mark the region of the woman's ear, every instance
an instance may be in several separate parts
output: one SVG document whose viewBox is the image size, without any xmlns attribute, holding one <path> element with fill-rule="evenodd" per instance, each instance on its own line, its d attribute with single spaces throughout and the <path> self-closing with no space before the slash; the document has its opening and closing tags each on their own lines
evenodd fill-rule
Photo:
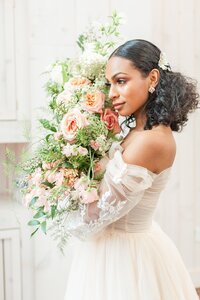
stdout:
<svg viewBox="0 0 200 300">
<path fill-rule="evenodd" d="M 160 74 L 159 70 L 155 68 L 154 70 L 153 68 L 149 74 L 149 77 L 151 86 L 155 88 L 156 87 L 158 83 L 160 78 Z"/>
</svg>

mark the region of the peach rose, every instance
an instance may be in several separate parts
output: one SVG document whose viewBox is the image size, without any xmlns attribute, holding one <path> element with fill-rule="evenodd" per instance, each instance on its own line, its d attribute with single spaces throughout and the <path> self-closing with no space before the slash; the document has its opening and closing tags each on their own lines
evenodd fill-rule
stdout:
<svg viewBox="0 0 200 300">
<path fill-rule="evenodd" d="M 109 131 L 110 130 L 111 130 L 116 134 L 122 131 L 121 130 L 121 129 L 119 125 L 118 118 L 118 114 L 110 109 L 111 108 L 106 108 L 104 112 L 101 115 L 101 120 L 106 123 L 106 125 Z"/>
<path fill-rule="evenodd" d="M 71 78 L 73 79 L 69 79 L 71 80 L 69 81 L 71 85 L 76 86 L 80 86 L 87 85 L 91 83 L 90 80 L 89 80 L 86 78 Z"/>
<path fill-rule="evenodd" d="M 88 85 L 92 84 L 91 83 L 91 81 L 86 78 L 82 77 L 78 78 L 72 78 L 67 82 L 66 82 L 64 86 L 64 90 L 72 91 L 75 88 L 82 87 Z"/>
<path fill-rule="evenodd" d="M 89 123 L 86 117 L 81 113 L 79 109 L 75 108 L 66 114 L 65 114 L 62 121 L 61 122 L 61 130 L 64 137 L 64 138 L 70 142 L 74 141 L 75 140 L 78 129 L 84 128 L 85 127 L 89 125 Z"/>
<path fill-rule="evenodd" d="M 83 109 L 87 110 L 88 112 L 95 113 L 93 112 L 101 113 L 104 105 L 105 100 L 105 96 L 102 92 L 98 91 L 94 92 L 87 92 L 84 96 L 84 100 L 82 105 Z"/>
</svg>

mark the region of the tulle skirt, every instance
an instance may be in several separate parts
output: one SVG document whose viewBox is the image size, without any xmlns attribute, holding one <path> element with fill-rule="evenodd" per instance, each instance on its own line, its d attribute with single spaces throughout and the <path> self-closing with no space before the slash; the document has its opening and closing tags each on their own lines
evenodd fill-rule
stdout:
<svg viewBox="0 0 200 300">
<path fill-rule="evenodd" d="M 64 300 L 199 300 L 190 276 L 176 247 L 172 241 L 163 231 L 157 223 L 153 221 L 152 227 L 144 232 L 130 233 L 114 229 L 108 227 L 92 238 L 83 242 L 78 240 L 73 245 L 72 259 L 67 284 Z"/>
</svg>

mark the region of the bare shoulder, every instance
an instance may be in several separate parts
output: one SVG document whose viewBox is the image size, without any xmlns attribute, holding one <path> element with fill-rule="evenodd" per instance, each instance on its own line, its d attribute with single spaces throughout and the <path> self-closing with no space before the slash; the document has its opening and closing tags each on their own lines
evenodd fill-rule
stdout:
<svg viewBox="0 0 200 300">
<path fill-rule="evenodd" d="M 133 135 L 126 147 L 124 147 L 123 156 L 124 162 L 135 165 L 139 165 L 144 167 L 155 173 L 159 173 L 172 165 L 175 158 L 176 152 L 176 144 L 173 135 L 169 131 L 165 132 L 157 130 L 150 130 L 146 131 L 142 131 L 137 134 Z"/>
</svg>

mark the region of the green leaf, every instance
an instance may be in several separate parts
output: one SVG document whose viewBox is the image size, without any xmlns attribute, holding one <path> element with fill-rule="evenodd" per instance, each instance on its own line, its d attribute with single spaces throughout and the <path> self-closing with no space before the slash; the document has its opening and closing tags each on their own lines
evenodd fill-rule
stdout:
<svg viewBox="0 0 200 300">
<path fill-rule="evenodd" d="M 51 209 L 51 218 L 53 219 L 55 217 L 56 213 L 56 206 L 52 206 Z"/>
<path fill-rule="evenodd" d="M 31 233 L 31 237 L 38 231 L 39 227 L 38 227 Z"/>
<path fill-rule="evenodd" d="M 69 162 L 66 161 L 62 164 L 63 166 L 64 167 L 73 169 L 74 167 L 72 166 L 74 165 Z"/>
<path fill-rule="evenodd" d="M 49 120 L 45 119 L 39 119 L 39 121 L 45 129 L 52 130 L 50 131 L 56 132 L 57 131 L 55 127 L 50 124 Z"/>
<path fill-rule="evenodd" d="M 83 52 L 84 50 L 84 45 L 86 40 L 86 36 L 85 38 L 84 34 L 80 34 L 82 35 L 79 35 L 78 40 L 76 42 L 81 49 Z"/>
<path fill-rule="evenodd" d="M 52 134 L 48 134 L 45 138 L 46 142 L 48 142 L 50 137 L 52 136 Z"/>
<path fill-rule="evenodd" d="M 40 211 L 36 213 L 33 217 L 35 219 L 41 218 L 42 217 L 46 215 L 44 212 Z"/>
<path fill-rule="evenodd" d="M 30 220 L 28 223 L 29 226 L 33 226 L 38 225 L 41 223 L 37 220 Z"/>
<path fill-rule="evenodd" d="M 67 71 L 66 73 L 66 69 L 64 65 L 62 65 L 62 72 L 63 82 L 67 82 L 68 76 Z"/>
<path fill-rule="evenodd" d="M 36 197 L 33 197 L 31 201 L 29 206 L 30 206 L 34 205 L 38 198 L 38 196 L 34 196 Z"/>
<path fill-rule="evenodd" d="M 55 98 L 54 98 L 50 101 L 49 106 L 52 110 L 55 110 L 57 106 L 57 103 Z"/>
<path fill-rule="evenodd" d="M 46 221 L 45 221 L 41 223 L 41 229 L 46 235 Z"/>
<path fill-rule="evenodd" d="M 45 181 L 41 183 L 51 188 L 55 187 L 53 186 L 55 185 L 47 181 Z"/>
</svg>

